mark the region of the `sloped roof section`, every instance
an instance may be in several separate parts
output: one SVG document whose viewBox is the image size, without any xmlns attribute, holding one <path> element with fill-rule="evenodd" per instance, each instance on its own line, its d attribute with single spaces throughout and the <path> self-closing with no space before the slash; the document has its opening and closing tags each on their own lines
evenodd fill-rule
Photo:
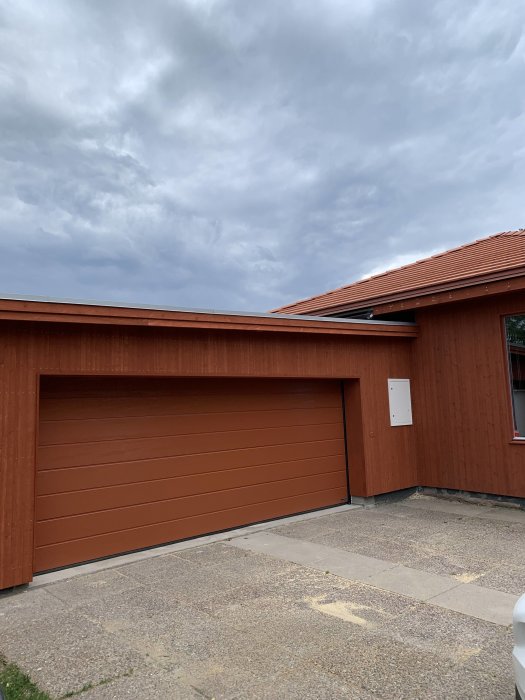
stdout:
<svg viewBox="0 0 525 700">
<path fill-rule="evenodd" d="M 282 313 L 301 314 L 336 313 L 370 307 L 394 300 L 398 301 L 436 292 L 464 287 L 494 280 L 500 280 L 525 274 L 525 228 L 517 231 L 503 232 L 447 251 L 399 268 L 376 275 L 322 294 L 302 300 L 275 310 Z"/>
</svg>

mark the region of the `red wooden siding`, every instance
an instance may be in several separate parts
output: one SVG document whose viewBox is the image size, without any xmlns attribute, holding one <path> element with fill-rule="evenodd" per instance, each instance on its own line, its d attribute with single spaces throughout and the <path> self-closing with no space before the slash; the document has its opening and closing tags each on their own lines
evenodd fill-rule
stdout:
<svg viewBox="0 0 525 700">
<path fill-rule="evenodd" d="M 440 306 L 417 311 L 420 335 L 414 347 L 414 413 L 417 419 L 419 481 L 421 485 L 521 497 L 525 497 L 525 444 L 513 442 L 511 408 L 508 390 L 508 372 L 502 325 L 502 315 L 525 312 L 525 295 L 518 293 L 480 300 Z"/>
<path fill-rule="evenodd" d="M 416 333 L 405 327 L 382 327 L 381 335 L 369 336 L 367 326 L 349 336 L 335 326 L 330 333 L 291 331 L 190 329 L 4 321 L 0 327 L 0 425 L 1 429 L 0 478 L 0 588 L 30 581 L 33 570 L 33 540 L 36 446 L 38 442 L 39 376 L 81 374 L 111 376 L 236 377 L 327 379 L 344 380 L 351 398 L 347 402 L 347 428 L 349 441 L 351 490 L 354 495 L 365 496 L 415 485 L 417 479 L 412 427 L 390 428 L 386 382 L 388 377 L 410 377 L 411 346 Z M 143 414 L 145 410 L 123 396 L 117 416 L 106 400 L 85 396 L 71 401 L 80 418 L 96 418 L 99 407 L 107 419 Z M 48 418 L 61 409 L 51 392 L 47 394 L 45 411 Z M 53 445 L 53 429 L 43 424 L 42 440 Z M 156 465 L 159 474 L 168 467 L 161 460 L 170 458 L 159 449 Z M 173 410 L 159 398 L 159 416 Z M 280 408 L 294 410 L 288 397 Z M 258 513 L 252 510 L 250 519 L 258 519 Z M 281 428 L 268 426 L 264 430 L 273 431 Z M 133 547 L 147 546 L 134 542 Z"/>
</svg>

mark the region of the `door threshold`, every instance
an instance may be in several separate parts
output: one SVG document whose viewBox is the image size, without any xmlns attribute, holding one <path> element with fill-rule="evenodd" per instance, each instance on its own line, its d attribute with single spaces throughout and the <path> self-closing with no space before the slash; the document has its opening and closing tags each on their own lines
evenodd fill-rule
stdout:
<svg viewBox="0 0 525 700">
<path fill-rule="evenodd" d="M 205 545 L 229 540 L 259 531 L 274 528 L 284 524 L 299 522 L 348 511 L 354 509 L 361 509 L 362 505 L 344 504 L 279 518 L 212 534 L 204 535 L 181 541 L 114 556 L 107 558 L 35 575 L 33 581 L 28 584 L 27 588 L 32 589 L 81 575 L 89 574 L 114 568 L 134 562 L 141 561 Z"/>
</svg>

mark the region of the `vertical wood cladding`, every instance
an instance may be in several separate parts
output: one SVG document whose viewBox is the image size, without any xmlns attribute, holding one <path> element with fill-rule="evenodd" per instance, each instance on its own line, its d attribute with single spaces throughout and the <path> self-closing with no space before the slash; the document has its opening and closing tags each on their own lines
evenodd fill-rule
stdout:
<svg viewBox="0 0 525 700">
<path fill-rule="evenodd" d="M 414 408 L 418 445 L 419 484 L 426 486 L 525 497 L 525 444 L 513 442 L 511 406 L 508 390 L 508 372 L 501 317 L 514 313 L 525 313 L 525 294 L 518 293 L 418 310 L 417 319 L 421 332 L 413 346 Z"/>
<path fill-rule="evenodd" d="M 386 385 L 388 377 L 410 377 L 410 356 L 413 339 L 407 338 L 252 332 L 101 326 L 4 321 L 0 327 L 0 429 L 0 589 L 31 580 L 32 573 L 35 459 L 35 446 L 37 442 L 39 375 L 64 375 L 87 374 L 112 376 L 245 377 L 359 379 L 362 422 L 362 456 L 349 465 L 352 494 L 363 496 L 409 487 L 417 483 L 413 427 L 390 428 Z M 359 418 L 353 399 L 347 407 L 347 424 L 354 427 Z"/>
</svg>

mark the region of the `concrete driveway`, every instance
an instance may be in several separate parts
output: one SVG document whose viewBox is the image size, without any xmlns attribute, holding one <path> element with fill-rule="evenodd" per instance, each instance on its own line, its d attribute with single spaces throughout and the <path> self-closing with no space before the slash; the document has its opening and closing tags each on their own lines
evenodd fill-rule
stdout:
<svg viewBox="0 0 525 700">
<path fill-rule="evenodd" d="M 73 693 L 82 700 L 133 698 L 200 699 L 204 698 L 275 699 L 371 698 L 511 700 L 514 696 L 511 662 L 512 639 L 510 626 L 512 605 L 525 586 L 525 512 L 512 509 L 464 504 L 417 495 L 405 501 L 369 509 L 344 507 L 156 550 L 39 577 L 28 589 L 0 596 L 0 652 L 19 665 L 55 699 Z"/>
</svg>

